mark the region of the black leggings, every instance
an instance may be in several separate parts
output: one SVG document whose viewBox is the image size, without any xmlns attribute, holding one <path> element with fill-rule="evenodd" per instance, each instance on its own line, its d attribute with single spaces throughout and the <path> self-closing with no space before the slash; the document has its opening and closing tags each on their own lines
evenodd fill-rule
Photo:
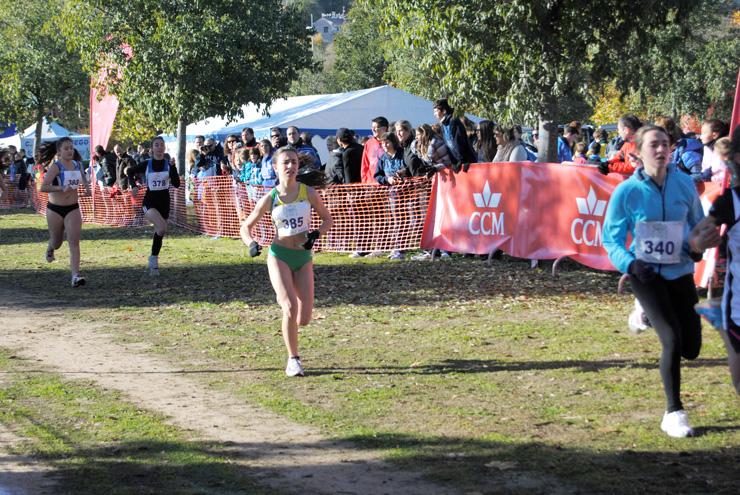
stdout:
<svg viewBox="0 0 740 495">
<path fill-rule="evenodd" d="M 691 360 L 698 357 L 702 342 L 700 318 L 694 310 L 694 306 L 698 301 L 693 275 L 689 274 L 674 280 L 666 280 L 659 276 L 646 285 L 630 274 L 630 283 L 650 322 L 658 335 L 662 345 L 662 353 L 660 361 L 660 372 L 667 401 L 667 413 L 683 409 L 680 397 L 680 357 Z"/>
</svg>

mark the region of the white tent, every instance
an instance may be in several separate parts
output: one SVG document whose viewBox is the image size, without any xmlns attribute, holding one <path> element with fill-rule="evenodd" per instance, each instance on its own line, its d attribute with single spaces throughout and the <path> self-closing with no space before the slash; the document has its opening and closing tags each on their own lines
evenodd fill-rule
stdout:
<svg viewBox="0 0 740 495">
<path fill-rule="evenodd" d="M 229 133 L 239 134 L 244 127 L 252 127 L 257 139 L 269 138 L 269 132 L 272 127 L 280 127 L 284 130 L 290 126 L 295 126 L 302 132 L 307 131 L 314 137 L 312 143 L 319 152 L 323 163 L 329 158 L 325 138 L 330 135 L 335 135 L 337 128 L 345 127 L 355 131 L 358 136 L 371 136 L 371 120 L 381 115 L 390 121 L 407 120 L 414 126 L 436 122 L 432 108 L 433 102 L 389 86 L 383 86 L 364 90 L 335 94 L 292 97 L 275 101 L 269 110 L 270 115 L 266 116 L 251 103 L 243 107 L 244 118 L 228 123 L 226 119 L 218 117 L 210 118 L 187 126 L 186 141 L 192 143 L 196 135 L 202 135 L 223 142 Z M 170 153 L 175 153 L 176 141 L 174 136 L 165 136 Z M 475 122 L 479 122 L 480 118 L 468 115 Z"/>
<path fill-rule="evenodd" d="M 49 124 L 44 117 L 42 124 L 42 131 L 41 142 L 57 140 L 62 137 L 71 137 L 73 141 L 74 146 L 82 156 L 84 160 L 90 160 L 90 136 L 72 132 L 53 122 Z M 27 156 L 33 156 L 33 150 L 36 124 L 34 124 L 26 129 L 23 133 L 21 139 L 21 147 L 26 150 Z"/>
</svg>

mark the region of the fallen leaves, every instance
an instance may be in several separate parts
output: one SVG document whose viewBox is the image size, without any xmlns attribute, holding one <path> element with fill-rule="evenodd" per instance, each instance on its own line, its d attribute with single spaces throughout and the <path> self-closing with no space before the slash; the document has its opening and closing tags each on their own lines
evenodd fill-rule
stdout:
<svg viewBox="0 0 740 495">
<path fill-rule="evenodd" d="M 486 464 L 485 463 L 485 467 L 497 469 L 500 471 L 504 471 L 514 469 L 519 465 L 518 461 L 493 461 Z"/>
</svg>

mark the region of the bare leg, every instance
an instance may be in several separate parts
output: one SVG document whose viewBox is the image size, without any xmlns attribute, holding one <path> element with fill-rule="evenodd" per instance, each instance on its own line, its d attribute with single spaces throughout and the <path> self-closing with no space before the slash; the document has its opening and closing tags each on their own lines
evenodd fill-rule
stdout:
<svg viewBox="0 0 740 495">
<path fill-rule="evenodd" d="M 168 225 L 166 220 L 161 215 L 158 210 L 154 209 L 148 209 L 145 214 L 145 216 L 153 225 L 157 234 L 162 237 L 166 234 Z"/>
<path fill-rule="evenodd" d="M 82 223 L 82 217 L 79 209 L 75 209 L 68 214 L 64 219 L 64 228 L 67 233 L 67 240 L 70 251 L 70 265 L 73 276 L 79 274 L 80 258 L 80 247 L 79 243 L 80 239 Z"/>
<path fill-rule="evenodd" d="M 298 302 L 298 326 L 305 326 L 309 324 L 311 319 L 314 301 L 314 284 L 313 265 L 311 261 L 293 273 L 293 282 L 294 288 Z"/>
<path fill-rule="evenodd" d="M 308 264 L 293 274 L 286 263 L 268 254 L 268 270 L 271 282 L 276 293 L 277 300 L 283 309 L 282 330 L 284 340 L 289 357 L 298 356 L 298 329 L 299 321 L 303 326 L 309 321 L 313 303 L 313 284 L 312 263 Z M 310 275 L 310 288 L 304 287 L 299 287 L 300 295 L 296 290 L 299 282 L 305 285 L 306 279 Z M 311 297 L 310 305 L 306 300 L 310 291 Z"/>
<path fill-rule="evenodd" d="M 50 237 L 47 250 L 56 250 L 60 248 L 63 242 L 64 230 L 65 227 L 63 218 L 57 213 L 47 208 L 46 214 Z"/>
</svg>

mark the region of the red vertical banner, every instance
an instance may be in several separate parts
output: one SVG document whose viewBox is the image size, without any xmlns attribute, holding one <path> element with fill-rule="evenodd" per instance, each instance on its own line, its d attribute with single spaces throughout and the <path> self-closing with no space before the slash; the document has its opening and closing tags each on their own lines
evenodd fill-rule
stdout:
<svg viewBox="0 0 740 495">
<path fill-rule="evenodd" d="M 732 136 L 732 132 L 740 123 L 740 71 L 738 77 L 738 82 L 737 82 L 735 98 L 733 110 L 730 129 L 731 129 L 730 136 Z"/>
<path fill-rule="evenodd" d="M 90 101 L 90 130 L 91 138 L 90 143 L 92 156 L 94 147 L 100 145 L 106 148 L 111 134 L 119 104 L 118 100 L 114 95 L 106 94 L 99 99 L 100 93 L 93 82 L 91 86 Z M 105 76 L 103 75 L 98 82 L 102 82 Z"/>
</svg>

